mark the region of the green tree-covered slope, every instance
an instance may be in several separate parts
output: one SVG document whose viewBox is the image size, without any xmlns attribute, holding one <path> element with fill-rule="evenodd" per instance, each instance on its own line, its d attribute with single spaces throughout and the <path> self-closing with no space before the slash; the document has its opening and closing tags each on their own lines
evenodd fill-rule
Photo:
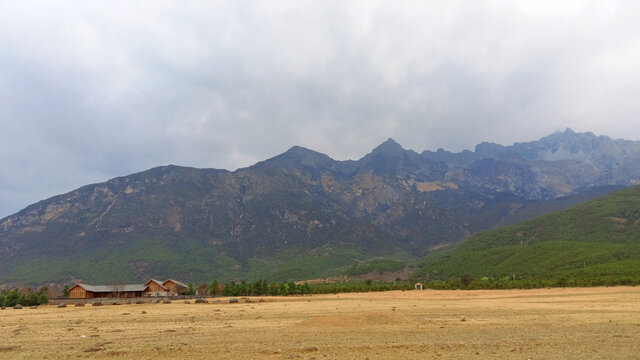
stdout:
<svg viewBox="0 0 640 360">
<path fill-rule="evenodd" d="M 425 259 L 425 264 L 415 278 L 448 279 L 468 274 L 474 278 L 498 278 L 506 276 L 520 278 L 574 278 L 578 279 L 599 278 L 640 277 L 640 187 L 636 186 L 615 192 L 596 200 L 516 224 L 479 233 L 453 248 L 446 249 Z"/>
</svg>

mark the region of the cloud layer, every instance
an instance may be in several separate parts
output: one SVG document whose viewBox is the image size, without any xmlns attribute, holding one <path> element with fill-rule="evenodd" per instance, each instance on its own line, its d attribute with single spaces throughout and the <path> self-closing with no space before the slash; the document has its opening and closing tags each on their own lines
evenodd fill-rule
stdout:
<svg viewBox="0 0 640 360">
<path fill-rule="evenodd" d="M 535 139 L 566 127 L 619 138 L 640 139 L 637 115 L 640 111 L 640 7 L 637 2 L 542 1 L 328 1 L 96 2 L 76 1 L 60 3 L 18 1 L 0 3 L 0 144 L 3 155 L 0 173 L 0 218 L 33 202 L 87 184 L 165 164 L 235 169 L 275 155 L 296 144 L 314 149 L 338 159 L 358 158 L 389 137 L 416 151 L 441 148 L 458 151 L 485 140 L 504 144 Z"/>
</svg>

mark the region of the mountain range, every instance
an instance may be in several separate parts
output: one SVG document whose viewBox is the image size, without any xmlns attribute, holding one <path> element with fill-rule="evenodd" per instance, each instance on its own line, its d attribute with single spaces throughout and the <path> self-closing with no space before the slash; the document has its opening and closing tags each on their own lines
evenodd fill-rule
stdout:
<svg viewBox="0 0 640 360">
<path fill-rule="evenodd" d="M 297 146 L 275 157 L 235 171 L 164 166 L 90 185 L 31 205 L 19 212 L 0 220 L 0 283 L 96 282 L 133 281 L 154 277 L 199 281 L 239 279 L 297 280 L 343 274 L 353 264 L 380 258 L 410 261 L 442 247 L 460 242 L 479 231 L 523 220 L 590 200 L 624 187 L 640 184 L 640 142 L 614 139 L 589 133 L 577 133 L 568 129 L 534 141 L 506 146 L 488 143 L 478 144 L 474 151 L 450 152 L 445 150 L 416 152 L 404 149 L 390 138 L 359 160 L 337 161 L 323 154 Z"/>
</svg>

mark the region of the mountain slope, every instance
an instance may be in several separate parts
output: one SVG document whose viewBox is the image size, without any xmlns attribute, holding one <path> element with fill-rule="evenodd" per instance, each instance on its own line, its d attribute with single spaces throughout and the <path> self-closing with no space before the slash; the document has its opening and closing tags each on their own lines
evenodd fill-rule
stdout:
<svg viewBox="0 0 640 360">
<path fill-rule="evenodd" d="M 509 276 L 526 277 L 560 277 L 564 276 L 587 277 L 614 277 L 629 276 L 640 277 L 640 187 L 637 186 L 615 192 L 596 200 L 520 223 L 479 233 L 452 249 L 447 250 L 431 261 L 419 272 L 418 277 L 446 279 L 466 274 L 476 278 Z"/>
<path fill-rule="evenodd" d="M 464 240 L 473 233 L 586 201 L 618 188 L 636 183 L 640 177 L 640 153 L 638 143 L 567 131 L 533 142 L 508 146 L 481 143 L 474 152 L 451 153 L 444 151 L 418 153 L 404 149 L 391 138 L 358 161 L 336 161 L 323 154 L 297 146 L 278 156 L 235 171 L 165 166 L 91 185 L 36 203 L 0 221 L 0 283 L 13 282 L 36 283 L 70 281 L 77 279 L 93 282 L 134 281 L 151 277 L 174 277 L 190 281 L 203 281 L 212 279 L 265 278 L 272 280 L 292 280 L 341 274 L 355 263 L 381 257 L 404 261 L 422 256 L 437 248 Z"/>
</svg>

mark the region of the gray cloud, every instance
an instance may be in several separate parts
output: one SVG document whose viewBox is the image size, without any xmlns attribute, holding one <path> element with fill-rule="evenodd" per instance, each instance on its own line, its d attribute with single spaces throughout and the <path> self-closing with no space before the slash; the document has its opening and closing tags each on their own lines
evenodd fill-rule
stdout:
<svg viewBox="0 0 640 360">
<path fill-rule="evenodd" d="M 443 148 L 458 151 L 486 140 L 505 144 L 531 140 L 565 128 L 640 140 L 637 118 L 640 108 L 640 27 L 636 20 L 640 12 L 637 2 L 545 1 L 363 1 L 342 1 L 94 2 L 5 2 L 0 5 L 0 146 L 3 155 L 0 176 L 0 218 L 36 201 L 84 185 L 166 164 L 235 169 L 275 155 L 294 145 L 309 147 L 339 159 L 358 158 L 389 137 L 414 150 Z"/>
</svg>

